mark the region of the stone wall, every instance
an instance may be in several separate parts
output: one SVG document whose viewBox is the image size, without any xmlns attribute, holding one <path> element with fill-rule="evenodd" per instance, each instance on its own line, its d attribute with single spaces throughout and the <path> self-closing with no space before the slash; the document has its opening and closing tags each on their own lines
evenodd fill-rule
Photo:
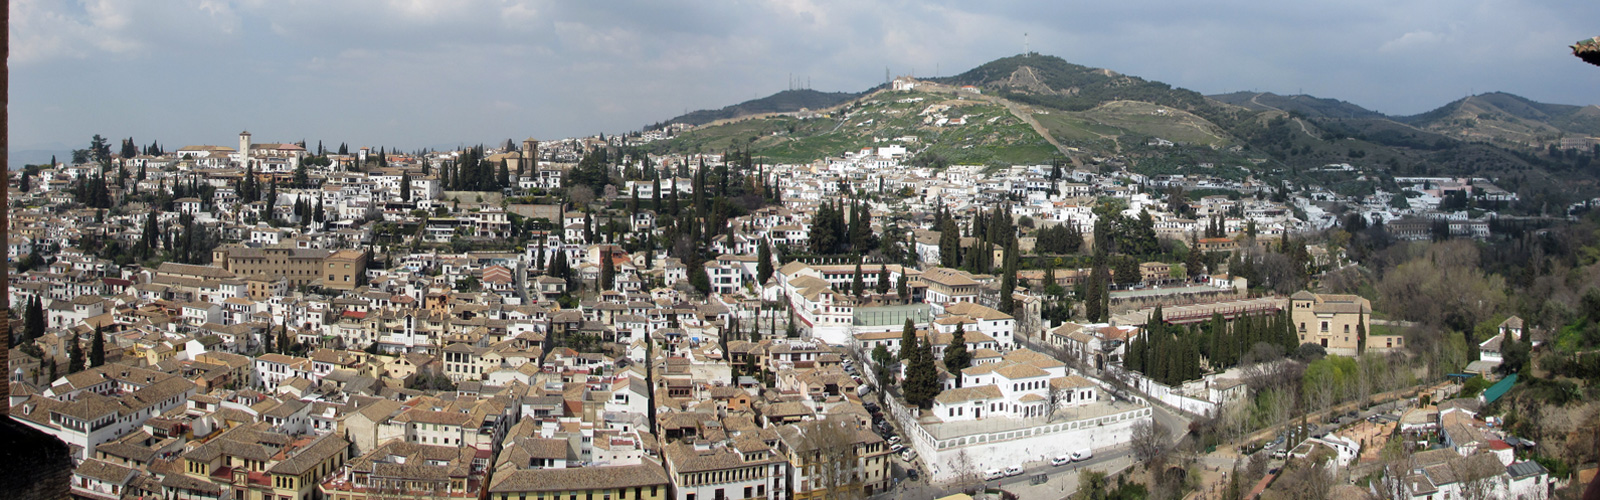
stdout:
<svg viewBox="0 0 1600 500">
<path fill-rule="evenodd" d="M 70 482 L 73 465 L 68 446 L 56 438 L 13 420 L 8 416 L 0 416 L 0 462 L 5 464 L 5 473 L 0 475 L 0 498 L 22 500 L 43 499 L 56 500 L 70 497 Z"/>
</svg>

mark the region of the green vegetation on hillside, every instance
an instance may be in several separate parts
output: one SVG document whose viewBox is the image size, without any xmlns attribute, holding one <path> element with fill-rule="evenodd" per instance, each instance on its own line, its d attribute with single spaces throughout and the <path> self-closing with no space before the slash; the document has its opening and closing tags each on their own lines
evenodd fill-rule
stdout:
<svg viewBox="0 0 1600 500">
<path fill-rule="evenodd" d="M 647 148 L 654 152 L 702 152 L 747 149 L 771 162 L 808 162 L 876 146 L 902 144 L 925 165 L 969 164 L 997 165 L 1046 163 L 1064 157 L 1051 140 L 1076 157 L 1113 157 L 1134 171 L 1149 174 L 1205 174 L 1236 181 L 1251 177 L 1274 183 L 1287 181 L 1296 186 L 1325 185 L 1339 193 L 1357 195 L 1392 186 L 1393 176 L 1487 177 L 1526 200 L 1511 211 L 1533 214 L 1596 195 L 1600 149 L 1562 150 L 1555 146 L 1564 137 L 1600 135 L 1600 107 L 1545 104 L 1502 93 L 1474 96 L 1413 117 L 1390 117 L 1337 99 L 1241 92 L 1208 97 L 1162 83 L 1069 63 L 1056 57 L 1028 54 L 998 59 L 955 76 L 926 80 L 933 84 L 911 92 L 877 91 L 846 102 L 818 117 L 769 116 L 700 127 Z M 741 104 L 748 111 L 758 102 L 794 101 L 792 94 Z M 1355 171 L 1334 172 L 1325 166 L 1349 163 Z M 937 117 L 965 120 L 960 124 L 936 124 Z M 979 88 L 981 96 L 957 90 L 966 84 Z M 1156 138 L 1174 145 L 1151 145 Z"/>
</svg>

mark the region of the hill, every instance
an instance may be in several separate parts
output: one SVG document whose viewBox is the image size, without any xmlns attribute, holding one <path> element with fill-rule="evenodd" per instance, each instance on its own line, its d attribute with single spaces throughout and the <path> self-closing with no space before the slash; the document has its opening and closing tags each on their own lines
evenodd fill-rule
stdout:
<svg viewBox="0 0 1600 500">
<path fill-rule="evenodd" d="M 1467 97 L 1450 103 L 1428 112 L 1408 117 L 1396 117 L 1397 121 L 1467 140 L 1478 140 L 1536 147 L 1542 144 L 1556 141 L 1565 136 L 1600 136 L 1600 106 L 1581 106 L 1541 103 L 1508 93 L 1495 92 Z"/>
<path fill-rule="evenodd" d="M 830 107 L 813 100 L 807 108 L 826 111 L 805 116 L 756 114 L 798 110 L 797 96 L 778 95 L 725 108 L 713 116 L 737 118 L 695 128 L 649 147 L 654 152 L 686 152 L 746 149 L 773 162 L 804 163 L 880 145 L 904 145 L 918 165 L 975 164 L 995 166 L 1067 160 L 1080 164 L 1107 159 L 1136 172 L 1152 175 L 1193 173 L 1236 179 L 1252 177 L 1274 183 L 1323 186 L 1343 194 L 1360 195 L 1392 183 L 1392 176 L 1439 175 L 1489 177 L 1528 199 L 1544 197 L 1553 203 L 1600 193 L 1600 154 L 1587 151 L 1547 151 L 1547 147 L 1563 138 L 1600 136 L 1600 107 L 1545 104 L 1502 93 L 1469 97 L 1417 116 L 1393 117 L 1344 101 L 1311 96 L 1245 92 L 1207 96 L 1163 83 L 1071 63 L 1054 56 L 1025 54 L 995 60 L 951 77 L 918 80 L 914 91 L 892 90 L 880 85 L 861 94 L 831 94 L 843 100 Z M 1355 171 L 1323 168 L 1331 164 L 1352 164 Z"/>
<path fill-rule="evenodd" d="M 715 110 L 698 110 L 670 119 L 666 123 L 683 123 L 697 126 L 720 120 L 737 118 L 759 114 L 796 112 L 802 109 L 818 110 L 828 108 L 860 97 L 862 93 L 834 92 L 823 92 L 807 89 L 782 91 L 767 97 L 747 101 Z"/>
</svg>

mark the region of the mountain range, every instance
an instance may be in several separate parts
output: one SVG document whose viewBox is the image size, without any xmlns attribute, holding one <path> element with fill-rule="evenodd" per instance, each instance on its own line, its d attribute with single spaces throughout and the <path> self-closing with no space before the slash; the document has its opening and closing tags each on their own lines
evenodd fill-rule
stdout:
<svg viewBox="0 0 1600 500">
<path fill-rule="evenodd" d="M 1133 169 L 1151 173 L 1174 173 L 1201 164 L 1242 166 L 1246 174 L 1300 181 L 1324 165 L 1346 163 L 1379 167 L 1388 175 L 1467 175 L 1506 179 L 1513 189 L 1532 184 L 1536 191 L 1561 191 L 1571 195 L 1594 191 L 1600 170 L 1594 138 L 1600 135 L 1600 106 L 1548 104 L 1501 92 L 1473 95 L 1414 116 L 1391 116 L 1344 101 L 1313 96 L 1247 92 L 1209 95 L 1109 70 L 1073 64 L 1057 57 L 1031 53 L 997 59 L 951 77 L 919 79 L 914 91 L 895 91 L 886 83 L 859 93 L 790 91 L 712 111 L 697 111 L 667 121 L 701 126 L 652 146 L 652 150 L 689 152 L 743 148 L 778 161 L 806 162 L 898 139 L 918 155 L 918 164 L 1001 164 L 1120 157 Z M 1359 193 L 1360 184 L 1345 188 Z"/>
</svg>

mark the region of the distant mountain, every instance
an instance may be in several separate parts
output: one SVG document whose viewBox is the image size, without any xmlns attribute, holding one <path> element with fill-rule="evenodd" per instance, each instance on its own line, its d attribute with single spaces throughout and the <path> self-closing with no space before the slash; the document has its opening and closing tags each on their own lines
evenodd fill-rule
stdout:
<svg viewBox="0 0 1600 500">
<path fill-rule="evenodd" d="M 1532 145 L 1554 141 L 1563 136 L 1600 136 L 1600 106 L 1581 106 L 1541 103 L 1508 93 L 1496 92 L 1463 98 L 1422 114 L 1394 118 L 1402 123 L 1468 140 L 1483 140 Z"/>
<path fill-rule="evenodd" d="M 1295 112 L 1307 118 L 1388 118 L 1383 114 L 1342 100 L 1321 98 L 1305 95 L 1284 96 L 1271 93 L 1245 92 L 1237 92 L 1228 94 L 1211 95 L 1206 98 L 1256 111 L 1276 110 L 1286 112 Z"/>
<path fill-rule="evenodd" d="M 860 97 L 863 93 L 833 92 L 823 92 L 807 89 L 782 91 L 767 97 L 752 100 L 714 110 L 699 110 L 670 119 L 666 123 L 682 123 L 699 126 L 719 120 L 736 118 L 758 114 L 795 112 L 804 109 L 816 110 L 831 107 Z"/>
</svg>

